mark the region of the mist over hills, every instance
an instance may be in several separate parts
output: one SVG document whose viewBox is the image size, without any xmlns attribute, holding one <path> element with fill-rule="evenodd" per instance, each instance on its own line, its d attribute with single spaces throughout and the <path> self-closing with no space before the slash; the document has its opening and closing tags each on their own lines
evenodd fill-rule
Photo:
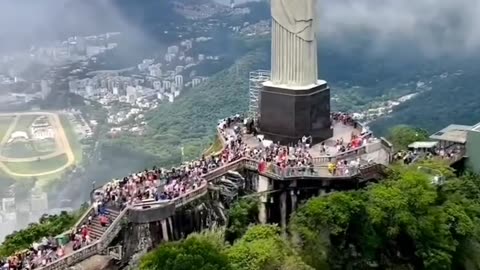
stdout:
<svg viewBox="0 0 480 270">
<path fill-rule="evenodd" d="M 353 103 L 333 104 L 335 109 L 348 110 L 383 95 L 393 95 L 399 85 L 425 80 L 446 72 L 464 71 L 463 77 L 451 78 L 433 85 L 433 89 L 402 105 L 391 116 L 371 123 L 375 130 L 383 132 L 393 123 L 402 123 L 419 125 L 433 131 L 450 122 L 469 123 L 480 117 L 475 105 L 476 84 L 475 79 L 477 58 L 472 56 L 479 44 L 475 18 L 469 15 L 480 6 L 472 0 L 462 0 L 453 7 L 451 3 L 443 0 L 435 2 L 430 1 L 399 3 L 392 1 L 320 1 L 319 53 L 320 77 L 331 83 L 333 93 L 344 93 L 341 86 L 360 86 L 359 90 L 350 90 L 345 95 L 355 94 L 360 101 Z M 32 44 L 61 39 L 73 35 L 85 35 L 113 31 L 122 31 L 131 45 L 114 56 L 128 58 L 129 53 L 145 52 L 144 46 L 153 47 L 163 46 L 159 30 L 161 25 L 185 22 L 185 18 L 173 12 L 173 5 L 177 0 L 145 0 L 140 2 L 125 0 L 50 0 L 38 1 L 20 0 L 0 2 L 0 50 L 27 48 Z M 248 86 L 247 71 L 269 67 L 269 45 L 261 41 L 255 46 L 250 47 L 258 61 L 239 60 L 241 73 L 231 69 L 220 72 L 198 91 L 181 97 L 178 104 L 163 107 L 148 116 L 153 123 L 147 136 L 149 140 L 140 147 L 139 138 L 122 138 L 126 149 L 117 149 L 115 144 L 104 144 L 103 161 L 87 178 L 111 175 L 110 167 L 120 165 L 126 172 L 159 162 L 165 165 L 170 165 L 180 162 L 179 144 L 185 144 L 188 158 L 196 157 L 211 141 L 217 119 L 232 113 L 246 111 Z M 267 5 L 255 5 L 255 18 L 265 18 L 269 12 Z M 240 60 L 248 51 L 235 52 L 235 46 L 228 46 L 228 53 Z M 207 105 L 196 100 L 218 95 L 229 95 L 228 99 L 209 100 Z M 198 129 L 189 128 L 185 120 L 200 124 Z M 137 163 L 133 164 L 125 157 L 136 154 Z M 143 153 L 148 148 L 156 150 L 154 155 Z M 182 119 L 182 128 L 174 117 L 162 117 L 172 115 Z M 215 108 L 215 112 L 205 111 L 205 107 Z M 453 93 L 457 93 L 453 99 L 446 98 Z M 119 157 L 108 162 L 108 157 Z M 452 99 L 458 105 L 452 107 Z M 217 46 L 222 46 L 222 42 L 216 42 Z M 211 48 L 213 52 L 221 48 Z"/>
<path fill-rule="evenodd" d="M 51 0 L 37 1 L 25 0 L 11 1 L 0 1 L 0 38 L 2 42 L 0 46 L 0 52 L 7 50 L 11 51 L 28 48 L 32 45 L 40 44 L 54 40 L 63 40 L 69 36 L 98 34 L 113 31 L 120 31 L 139 41 L 147 42 L 152 40 L 156 25 L 164 23 L 175 23 L 184 19 L 173 11 L 173 1 L 165 1 L 147 0 L 139 2 L 124 0 L 85 0 L 81 1 L 75 0 Z"/>
</svg>

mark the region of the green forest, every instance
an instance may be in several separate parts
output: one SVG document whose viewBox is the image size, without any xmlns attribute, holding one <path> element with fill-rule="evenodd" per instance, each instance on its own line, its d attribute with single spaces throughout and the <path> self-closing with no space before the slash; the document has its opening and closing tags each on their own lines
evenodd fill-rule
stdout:
<svg viewBox="0 0 480 270">
<path fill-rule="evenodd" d="M 480 91 L 478 91 L 478 72 L 480 71 L 477 66 L 469 66 L 462 70 L 461 75 L 456 75 L 450 74 L 447 78 L 438 80 L 432 86 L 433 90 L 422 93 L 413 99 L 406 102 L 398 107 L 393 114 L 372 123 L 372 128 L 377 131 L 383 132 L 390 126 L 400 124 L 407 124 L 421 127 L 433 133 L 451 124 L 456 124 L 473 125 L 480 122 L 480 108 L 477 101 L 480 100 Z"/>
<path fill-rule="evenodd" d="M 209 269 L 253 270 L 274 269 L 407 269 L 480 269 L 480 257 L 478 251 L 480 236 L 480 176 L 471 174 L 458 176 L 446 165 L 429 161 L 420 165 L 442 173 L 446 180 L 444 184 L 439 186 L 432 183 L 432 176 L 418 170 L 414 167 L 393 166 L 385 180 L 361 190 L 346 192 L 336 192 L 329 195 L 310 199 L 292 214 L 285 234 L 275 225 L 256 225 L 255 211 L 251 209 L 252 201 L 246 202 L 239 201 L 230 214 L 229 226 L 224 230 L 190 235 L 186 240 L 164 244 L 143 257 L 140 263 L 140 270 Z"/>
</svg>

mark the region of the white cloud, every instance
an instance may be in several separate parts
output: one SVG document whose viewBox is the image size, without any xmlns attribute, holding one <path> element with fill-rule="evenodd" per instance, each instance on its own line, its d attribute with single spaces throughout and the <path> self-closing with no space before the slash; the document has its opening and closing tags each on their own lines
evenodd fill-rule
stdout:
<svg viewBox="0 0 480 270">
<path fill-rule="evenodd" d="M 397 42 L 408 43 L 421 49 L 426 53 L 439 53 L 474 52 L 480 48 L 480 1 L 475 0 L 363 0 L 319 0 L 318 6 L 320 18 L 319 23 L 320 37 L 342 42 L 353 41 L 348 38 L 356 34 L 364 34 L 371 38 L 374 44 L 380 47 Z"/>
</svg>

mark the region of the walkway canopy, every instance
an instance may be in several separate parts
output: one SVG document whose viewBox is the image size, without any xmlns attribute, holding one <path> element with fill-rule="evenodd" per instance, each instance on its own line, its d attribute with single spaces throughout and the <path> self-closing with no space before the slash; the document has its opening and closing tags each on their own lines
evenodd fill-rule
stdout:
<svg viewBox="0 0 480 270">
<path fill-rule="evenodd" d="M 472 128 L 472 126 L 452 124 L 428 137 L 433 140 L 439 141 L 439 147 L 443 148 L 447 148 L 453 145 L 457 144 L 465 145 L 467 138 L 467 134 Z"/>
<path fill-rule="evenodd" d="M 408 145 L 408 148 L 411 150 L 416 150 L 422 152 L 434 152 L 436 147 L 437 147 L 438 143 L 437 141 L 418 141 Z"/>
</svg>

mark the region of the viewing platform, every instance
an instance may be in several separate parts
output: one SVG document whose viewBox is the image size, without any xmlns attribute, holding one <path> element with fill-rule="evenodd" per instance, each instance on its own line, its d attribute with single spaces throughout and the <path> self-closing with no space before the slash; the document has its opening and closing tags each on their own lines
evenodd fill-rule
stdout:
<svg viewBox="0 0 480 270">
<path fill-rule="evenodd" d="M 359 123 L 355 122 L 346 124 L 340 121 L 334 121 L 332 126 L 333 132 L 333 137 L 322 142 L 312 145 L 307 145 L 306 150 L 311 157 L 312 163 L 310 166 L 298 166 L 282 168 L 274 164 L 276 162 L 270 162 L 267 167 L 267 171 L 259 173 L 266 173 L 275 178 L 279 179 L 299 177 L 310 178 L 331 178 L 335 179 L 350 178 L 360 174 L 360 169 L 373 166 L 375 164 L 387 166 L 391 162 L 393 154 L 393 148 L 391 144 L 383 138 L 375 138 L 369 130 Z M 271 146 L 274 142 L 263 140 L 261 134 L 253 135 L 253 133 L 248 133 L 246 125 L 242 122 L 234 122 L 227 128 L 223 130 L 218 128 L 218 136 L 225 147 L 229 138 L 234 138 L 241 137 L 242 142 L 250 149 L 257 149 L 261 151 L 266 148 Z M 340 146 L 338 142 L 343 141 L 343 146 L 347 146 L 353 136 L 360 140 L 360 145 L 339 151 Z M 346 170 L 342 173 L 332 173 L 331 168 L 339 163 L 345 164 Z M 276 147 L 290 148 L 290 152 L 294 152 L 295 146 L 277 145 Z M 252 162 L 260 163 L 254 158 L 248 158 Z M 288 156 L 289 159 L 295 159 L 295 157 Z"/>
<path fill-rule="evenodd" d="M 375 138 L 368 129 L 355 122 L 334 121 L 332 126 L 333 132 L 333 137 L 323 142 L 311 146 L 305 142 L 301 142 L 297 145 L 282 146 L 262 139 L 261 135 L 248 134 L 247 126 L 241 121 L 232 122 L 227 128 L 217 128 L 218 134 L 223 149 L 207 159 L 206 165 L 197 165 L 205 162 L 196 161 L 188 162 L 175 170 L 185 171 L 186 166 L 203 166 L 203 172 L 195 185 L 186 187 L 184 192 L 171 199 L 158 199 L 151 198 L 127 204 L 121 207 L 107 206 L 114 215 L 110 215 L 112 220 L 108 227 L 98 228 L 91 228 L 95 233 L 91 243 L 75 251 L 71 250 L 69 243 L 65 248 L 67 252 L 63 257 L 39 269 L 48 270 L 64 269 L 97 254 L 110 254 L 110 244 L 119 234 L 124 220 L 132 224 L 146 224 L 152 222 L 160 222 L 165 240 L 168 241 L 168 232 L 173 230 L 172 219 L 178 209 L 203 197 L 209 193 L 209 187 L 231 171 L 247 171 L 254 172 L 257 176 L 257 192 L 261 193 L 282 186 L 288 187 L 305 186 L 301 181 L 314 181 L 316 189 L 333 185 L 349 187 L 357 185 L 363 181 L 379 178 L 378 174 L 390 163 L 393 148 L 384 138 Z M 76 231 L 85 224 L 89 223 L 89 217 L 94 216 L 96 211 L 93 205 L 83 216 L 71 230 Z M 149 177 L 159 172 L 155 170 L 141 172 L 143 181 L 148 182 Z M 251 153 L 261 153 L 262 151 L 269 152 L 270 160 L 266 160 Z M 281 211 L 282 219 L 280 223 L 284 225 L 287 211 Z M 233 139 L 242 141 L 234 147 L 229 146 Z M 266 184 L 265 179 L 273 180 L 283 184 Z M 138 184 L 138 180 L 134 180 L 139 173 L 129 176 L 131 180 Z M 286 205 L 286 199 L 282 197 L 280 205 Z M 292 210 L 297 205 L 292 198 Z M 298 190 L 293 197 L 302 196 Z M 279 158 L 284 158 L 284 162 L 279 162 Z M 98 191 L 105 191 L 105 186 Z M 261 204 L 268 207 L 265 201 Z M 94 222 L 94 227 L 99 222 Z"/>
</svg>

